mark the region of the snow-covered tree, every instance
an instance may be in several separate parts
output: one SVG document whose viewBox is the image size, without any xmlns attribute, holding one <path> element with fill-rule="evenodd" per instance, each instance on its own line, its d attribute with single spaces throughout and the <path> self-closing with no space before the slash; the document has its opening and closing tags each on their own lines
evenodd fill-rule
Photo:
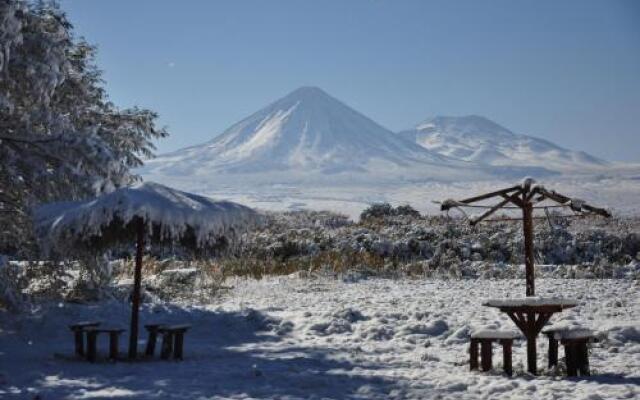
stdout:
<svg viewBox="0 0 640 400">
<path fill-rule="evenodd" d="M 130 173 L 130 169 L 142 165 L 142 158 L 151 156 L 154 149 L 152 139 L 167 136 L 166 130 L 156 127 L 157 114 L 152 111 L 137 108 L 119 109 L 108 100 L 101 74 L 95 63 L 96 48 L 73 35 L 73 27 L 62 10 L 53 2 L 27 2 L 20 0 L 0 0 L 0 252 L 7 251 L 29 232 L 28 222 L 29 208 L 34 203 L 48 200 L 75 199 L 112 189 L 129 183 L 138 178 Z"/>
</svg>

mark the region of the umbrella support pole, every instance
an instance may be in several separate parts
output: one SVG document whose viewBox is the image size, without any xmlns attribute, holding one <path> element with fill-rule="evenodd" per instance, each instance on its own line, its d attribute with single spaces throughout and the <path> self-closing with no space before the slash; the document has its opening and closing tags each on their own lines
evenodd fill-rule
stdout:
<svg viewBox="0 0 640 400">
<path fill-rule="evenodd" d="M 144 222 L 142 218 L 139 218 L 137 224 L 137 235 L 136 252 L 134 278 L 134 283 L 132 295 L 132 307 L 128 355 L 130 359 L 135 359 L 137 356 L 138 333 L 139 319 L 139 312 L 141 285 L 141 276 L 142 262 L 144 247 Z"/>
<path fill-rule="evenodd" d="M 523 223 L 525 268 L 526 280 L 526 296 L 535 296 L 535 286 L 534 255 L 533 232 L 533 221 L 532 215 L 533 211 L 531 202 L 524 202 L 522 209 L 523 211 Z"/>
</svg>

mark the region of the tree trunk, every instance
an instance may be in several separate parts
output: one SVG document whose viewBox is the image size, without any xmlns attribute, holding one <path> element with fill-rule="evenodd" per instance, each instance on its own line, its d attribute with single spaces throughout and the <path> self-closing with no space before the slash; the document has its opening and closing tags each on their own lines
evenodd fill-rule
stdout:
<svg viewBox="0 0 640 400">
<path fill-rule="evenodd" d="M 138 218 L 137 225 L 137 241 L 135 265 L 134 278 L 134 283 L 132 295 L 132 307 L 128 355 L 130 359 L 135 359 L 137 356 L 137 351 L 139 316 L 139 310 L 141 291 L 141 273 L 144 244 L 144 222 L 142 218 Z"/>
</svg>

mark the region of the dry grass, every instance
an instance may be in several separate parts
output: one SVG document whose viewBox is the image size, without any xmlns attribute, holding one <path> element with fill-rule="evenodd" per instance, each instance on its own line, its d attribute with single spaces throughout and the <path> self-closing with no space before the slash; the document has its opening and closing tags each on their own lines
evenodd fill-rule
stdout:
<svg viewBox="0 0 640 400">
<path fill-rule="evenodd" d="M 320 252 L 315 255 L 282 259 L 277 257 L 229 259 L 222 260 L 218 262 L 224 276 L 244 276 L 258 279 L 270 275 L 287 275 L 301 271 L 312 273 L 317 272 L 326 272 L 340 274 L 355 269 L 365 269 L 377 272 L 384 272 L 390 265 L 383 257 L 369 252 L 362 252 L 329 250 Z"/>
</svg>

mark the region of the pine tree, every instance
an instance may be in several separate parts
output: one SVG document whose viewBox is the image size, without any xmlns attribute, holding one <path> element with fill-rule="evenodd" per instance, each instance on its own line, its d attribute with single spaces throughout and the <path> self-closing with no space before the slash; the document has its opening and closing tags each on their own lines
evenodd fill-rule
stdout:
<svg viewBox="0 0 640 400">
<path fill-rule="evenodd" d="M 24 241 L 29 235 L 30 207 L 42 201 L 79 199 L 129 184 L 138 178 L 130 170 L 143 164 L 143 158 L 152 156 L 154 148 L 152 140 L 166 136 L 166 129 L 156 127 L 157 113 L 139 108 L 119 109 L 108 99 L 101 73 L 95 62 L 96 48 L 85 41 L 74 36 L 73 26 L 55 2 L 27 2 L 20 0 L 0 0 L 0 253 L 14 253 L 24 247 Z"/>
</svg>

